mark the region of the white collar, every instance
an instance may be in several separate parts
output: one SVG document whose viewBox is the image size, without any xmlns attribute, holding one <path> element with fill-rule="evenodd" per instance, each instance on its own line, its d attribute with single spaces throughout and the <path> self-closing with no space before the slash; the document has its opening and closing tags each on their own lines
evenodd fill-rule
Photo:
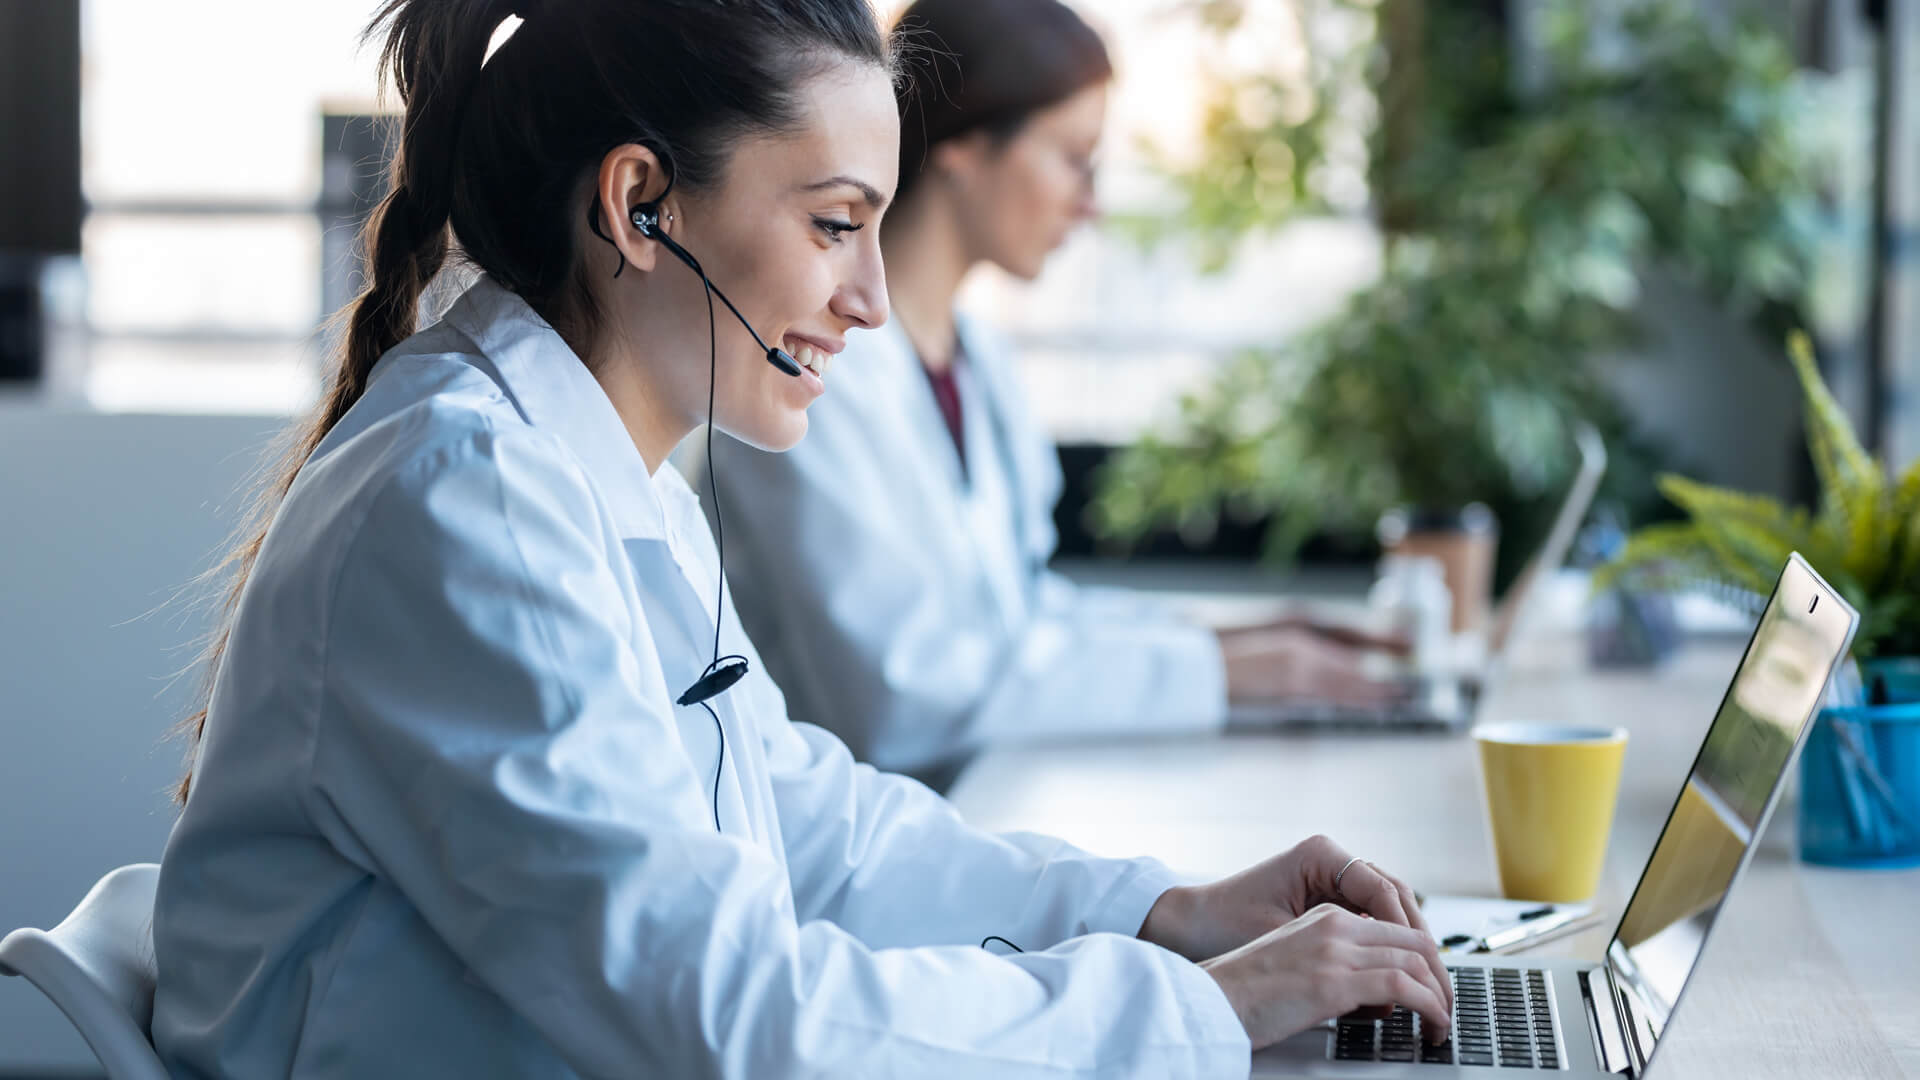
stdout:
<svg viewBox="0 0 1920 1080">
<path fill-rule="evenodd" d="M 666 477 L 651 476 L 628 430 L 599 383 L 560 335 L 519 296 L 483 274 L 452 306 L 444 320 L 470 339 L 495 370 L 503 388 L 531 425 L 561 440 L 577 456 L 608 502 L 620 532 L 625 538 L 665 540 L 667 529 L 663 498 L 697 500 L 669 463 L 661 464 Z"/>
</svg>

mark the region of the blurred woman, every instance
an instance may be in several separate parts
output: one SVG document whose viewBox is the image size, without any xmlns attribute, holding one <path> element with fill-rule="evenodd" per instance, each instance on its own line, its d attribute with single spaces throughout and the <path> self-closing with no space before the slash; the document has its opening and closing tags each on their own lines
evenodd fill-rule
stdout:
<svg viewBox="0 0 1920 1080">
<path fill-rule="evenodd" d="M 881 239 L 894 319 L 885 329 L 855 332 L 832 365 L 849 389 L 814 409 L 811 438 L 791 454 L 769 455 L 723 441 L 716 449 L 729 484 L 702 494 L 709 509 L 749 527 L 730 571 L 743 618 L 786 693 L 792 714 L 838 732 L 860 758 L 944 786 L 972 753 L 995 740 L 1103 734 L 1209 732 L 1224 725 L 1229 700 L 1309 699 L 1366 703 L 1393 692 L 1363 677 L 1356 647 L 1307 625 L 1289 623 L 1223 633 L 1182 621 L 1138 594 L 1076 586 L 1046 568 L 1057 544 L 1052 515 L 1063 485 L 1055 446 L 1034 423 L 1020 391 L 1014 353 L 989 327 L 954 310 L 965 275 L 983 263 L 1031 280 L 1074 228 L 1095 216 L 1093 161 L 1102 133 L 1112 67 L 1099 35 L 1055 0 L 921 0 L 903 11 L 898 25 L 932 55 L 898 90 L 902 134 L 898 194 Z"/>
</svg>

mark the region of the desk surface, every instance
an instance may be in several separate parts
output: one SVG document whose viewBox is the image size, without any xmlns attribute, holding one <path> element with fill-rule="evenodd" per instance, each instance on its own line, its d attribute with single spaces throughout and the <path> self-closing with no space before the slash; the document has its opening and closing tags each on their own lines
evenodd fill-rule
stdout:
<svg viewBox="0 0 1920 1080">
<path fill-rule="evenodd" d="M 1002 748 L 981 756 L 960 779 L 951 796 L 967 819 L 993 830 L 1025 829 L 1058 835 L 1099 854 L 1157 856 L 1178 870 L 1215 877 L 1240 869 L 1321 831 L 1432 893 L 1498 894 L 1472 742 L 1462 736 L 1317 734 L 1125 741 Z M 1793 855 L 1794 791 L 1789 787 L 1750 869 L 1731 895 L 1653 1072 L 1665 1077 L 1920 1077 L 1920 872 L 1829 871 L 1800 864 Z M 1599 904 L 1617 915 L 1655 841 L 1739 655 L 1736 642 L 1695 644 L 1656 673 L 1514 671 L 1494 689 L 1482 714 L 1486 721 L 1548 719 L 1624 726 L 1631 736 Z M 1539 953 L 1596 957 L 1604 951 L 1611 925 L 1540 947 Z"/>
</svg>

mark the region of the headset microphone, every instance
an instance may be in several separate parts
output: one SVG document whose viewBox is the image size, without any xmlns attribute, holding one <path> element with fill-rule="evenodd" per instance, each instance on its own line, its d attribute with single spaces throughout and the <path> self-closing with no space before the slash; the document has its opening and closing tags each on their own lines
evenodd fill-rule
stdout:
<svg viewBox="0 0 1920 1080">
<path fill-rule="evenodd" d="M 714 668 L 691 686 L 676 699 L 676 703 L 683 706 L 701 703 L 725 691 L 747 674 L 748 666 L 744 659 L 735 657 Z"/>
<path fill-rule="evenodd" d="M 719 288 L 712 285 L 698 261 L 659 227 L 658 203 L 648 203 L 635 207 L 631 213 L 631 222 L 642 237 L 659 242 L 672 254 L 701 277 L 708 290 L 720 299 L 766 354 L 766 359 L 774 366 L 789 376 L 798 377 L 803 369 L 785 350 L 768 346 L 747 319 Z"/>
</svg>

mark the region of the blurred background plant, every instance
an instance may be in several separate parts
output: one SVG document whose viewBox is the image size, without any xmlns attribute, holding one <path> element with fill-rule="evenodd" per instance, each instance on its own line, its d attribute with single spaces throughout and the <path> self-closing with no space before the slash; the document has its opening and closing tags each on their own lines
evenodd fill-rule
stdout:
<svg viewBox="0 0 1920 1080">
<path fill-rule="evenodd" d="M 1785 506 L 1779 500 L 1713 487 L 1671 474 L 1659 477 L 1660 490 L 1689 516 L 1685 521 L 1651 524 L 1633 535 L 1619 557 L 1597 570 L 1596 588 L 1622 584 L 1663 590 L 1710 589 L 1757 613 L 1763 606 L 1789 553 L 1798 550 L 1863 616 L 1852 650 L 1857 658 L 1920 656 L 1920 512 L 1920 460 L 1893 477 L 1863 448 L 1849 421 L 1818 374 L 1809 340 L 1799 332 L 1791 336 L 1789 352 L 1805 393 L 1807 446 L 1821 486 L 1816 510 Z"/>
<path fill-rule="evenodd" d="M 1363 169 L 1365 202 L 1384 235 L 1383 274 L 1316 331 L 1281 345 L 1242 351 L 1208 386 L 1182 400 L 1176 420 L 1108 461 L 1089 512 L 1095 532 L 1124 546 L 1163 526 L 1203 537 L 1226 515 L 1270 518 L 1264 551 L 1283 561 L 1314 533 L 1363 534 L 1388 507 L 1448 509 L 1483 501 L 1502 519 L 1502 583 L 1531 548 L 1575 465 L 1569 425 L 1585 417 L 1608 435 L 1613 461 L 1605 496 L 1632 517 L 1658 504 L 1650 477 L 1657 453 L 1638 439 L 1602 376 L 1603 357 L 1636 344 L 1644 273 L 1653 268 L 1771 334 L 1797 323 L 1817 234 L 1819 76 L 1797 68 L 1782 37 L 1758 20 L 1736 17 L 1712 26 L 1689 5 L 1663 0 L 1623 6 L 1546 0 L 1539 70 L 1518 70 L 1497 22 L 1463 4 L 1413 0 L 1291 0 L 1303 26 L 1372 19 L 1372 34 L 1322 35 L 1306 64 L 1222 73 L 1210 96 L 1198 154 L 1160 159 L 1181 206 L 1173 216 L 1117 222 L 1149 243 L 1179 240 L 1207 267 L 1226 266 L 1246 236 L 1353 202 L 1353 171 Z M 1253 0 L 1198 0 L 1191 11 L 1217 33 L 1231 35 Z"/>
</svg>

